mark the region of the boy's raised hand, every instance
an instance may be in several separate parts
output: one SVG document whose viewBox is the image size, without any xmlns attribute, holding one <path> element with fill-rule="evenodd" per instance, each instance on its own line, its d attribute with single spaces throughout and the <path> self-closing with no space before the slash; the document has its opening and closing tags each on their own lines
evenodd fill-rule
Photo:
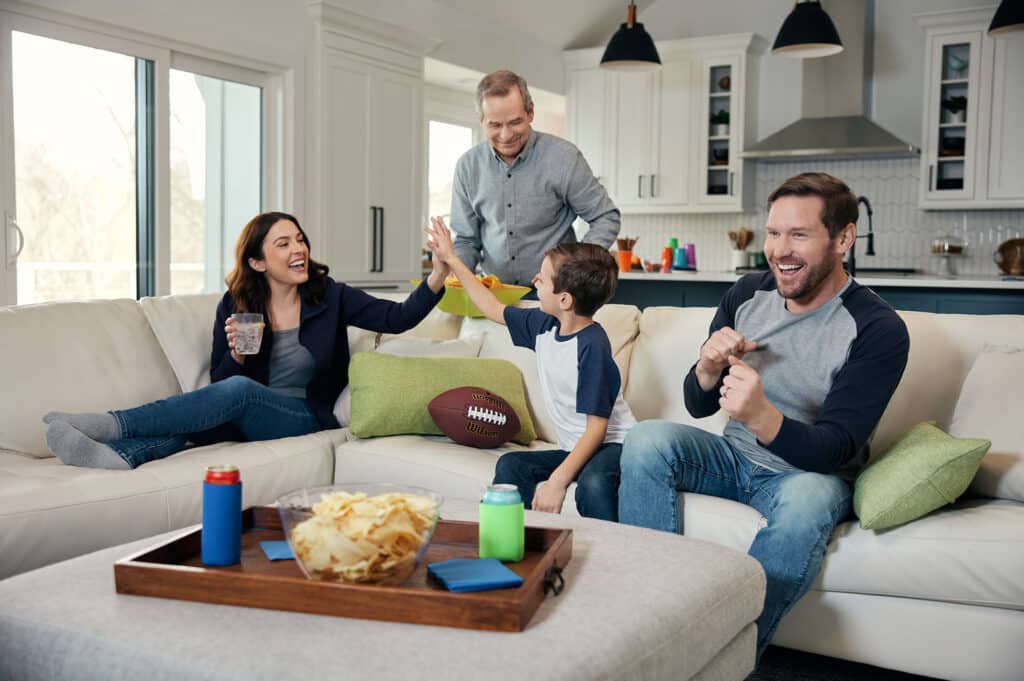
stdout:
<svg viewBox="0 0 1024 681">
<path fill-rule="evenodd" d="M 451 259 L 455 256 L 454 247 L 449 229 L 442 218 L 436 216 L 431 218 L 431 224 L 423 230 L 428 235 L 428 247 L 432 251 L 436 258 L 445 263 L 450 264 Z"/>
</svg>

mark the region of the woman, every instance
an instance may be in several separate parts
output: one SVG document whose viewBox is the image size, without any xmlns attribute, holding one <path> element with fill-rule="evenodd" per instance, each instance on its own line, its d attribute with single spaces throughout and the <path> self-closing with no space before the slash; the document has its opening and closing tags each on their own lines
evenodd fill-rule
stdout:
<svg viewBox="0 0 1024 681">
<path fill-rule="evenodd" d="M 256 216 L 245 226 L 236 246 L 236 263 L 227 280 L 228 290 L 217 308 L 210 373 L 212 384 L 198 390 L 126 410 L 77 414 L 51 412 L 42 419 L 47 423 L 47 446 L 64 464 L 113 469 L 129 469 L 183 450 L 188 440 L 200 444 L 231 440 L 252 441 L 291 437 L 339 426 L 331 408 L 348 381 L 349 352 L 346 328 L 350 325 L 377 332 L 400 333 L 417 325 L 442 297 L 447 268 L 436 260 L 428 278 L 402 303 L 379 299 L 327 277 L 329 267 L 311 260 L 308 239 L 295 217 L 284 213 L 270 212 Z M 233 313 L 262 313 L 268 323 L 258 355 L 241 355 L 236 352 Z"/>
</svg>

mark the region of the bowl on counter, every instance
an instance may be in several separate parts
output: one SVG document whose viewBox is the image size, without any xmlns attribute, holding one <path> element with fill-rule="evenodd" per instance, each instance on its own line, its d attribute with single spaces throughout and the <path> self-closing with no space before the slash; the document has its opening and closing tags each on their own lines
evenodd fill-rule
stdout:
<svg viewBox="0 0 1024 681">
<path fill-rule="evenodd" d="M 993 254 L 993 259 L 996 264 L 1004 274 L 1014 276 L 1024 276 L 1024 239 L 1019 238 L 1015 239 L 1011 239 L 1002 243 Z"/>
</svg>

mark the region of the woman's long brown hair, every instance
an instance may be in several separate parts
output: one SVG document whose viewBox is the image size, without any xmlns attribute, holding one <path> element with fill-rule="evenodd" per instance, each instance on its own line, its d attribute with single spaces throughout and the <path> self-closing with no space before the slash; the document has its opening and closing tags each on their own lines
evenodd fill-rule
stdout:
<svg viewBox="0 0 1024 681">
<path fill-rule="evenodd" d="M 234 267 L 225 280 L 234 304 L 234 312 L 256 312 L 266 314 L 271 292 L 265 274 L 254 270 L 249 263 L 250 258 L 264 261 L 263 243 L 272 226 L 282 220 L 291 221 L 298 229 L 311 252 L 312 248 L 308 237 L 294 216 L 281 212 L 268 212 L 256 216 L 249 221 L 242 231 L 236 244 Z M 307 266 L 309 278 L 304 285 L 314 305 L 322 302 L 329 267 L 315 261 L 309 256 Z"/>
</svg>

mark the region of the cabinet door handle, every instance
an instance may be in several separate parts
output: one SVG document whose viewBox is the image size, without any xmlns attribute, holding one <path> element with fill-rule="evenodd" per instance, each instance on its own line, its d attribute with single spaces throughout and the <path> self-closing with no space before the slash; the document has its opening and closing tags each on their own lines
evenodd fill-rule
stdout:
<svg viewBox="0 0 1024 681">
<path fill-rule="evenodd" d="M 376 270 L 377 233 L 377 206 L 370 206 L 371 216 L 371 265 L 369 269 L 370 272 L 375 272 Z"/>
<path fill-rule="evenodd" d="M 385 216 L 385 210 L 383 206 L 379 206 L 379 237 L 378 241 L 379 247 L 378 272 L 384 272 L 384 238 Z"/>
<path fill-rule="evenodd" d="M 653 198 L 657 197 L 655 190 L 655 174 L 650 174 L 650 197 Z"/>
<path fill-rule="evenodd" d="M 729 176 L 729 195 L 732 196 L 734 192 L 733 189 L 734 181 L 734 177 L 735 173 L 730 171 Z"/>
<path fill-rule="evenodd" d="M 638 175 L 638 188 L 637 195 L 638 193 L 638 198 L 643 198 L 642 190 L 643 182 L 643 177 L 642 175 Z"/>
</svg>

